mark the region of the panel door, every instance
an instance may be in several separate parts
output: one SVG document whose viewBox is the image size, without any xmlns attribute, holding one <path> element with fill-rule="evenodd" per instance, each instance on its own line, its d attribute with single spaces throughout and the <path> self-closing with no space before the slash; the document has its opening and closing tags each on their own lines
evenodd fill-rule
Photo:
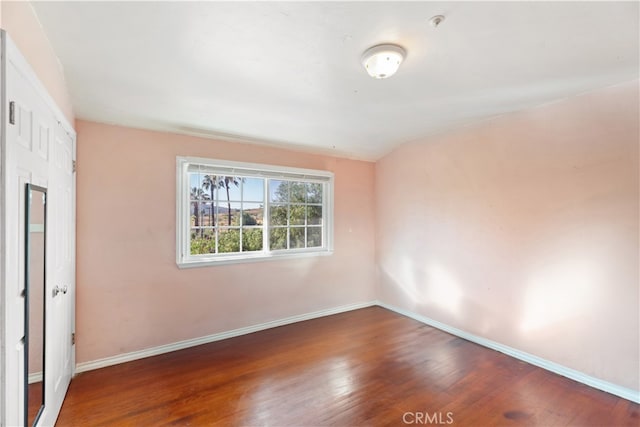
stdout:
<svg viewBox="0 0 640 427">
<path fill-rule="evenodd" d="M 0 193 L 4 210 L 3 235 L 4 252 L 0 254 L 4 260 L 3 282 L 4 336 L 2 363 L 5 375 L 3 387 L 4 409 L 0 422 L 9 425 L 24 425 L 24 385 L 23 381 L 24 363 L 24 275 L 25 183 L 31 183 L 47 188 L 47 197 L 45 319 L 45 408 L 37 425 L 53 425 L 58 415 L 71 378 L 75 361 L 71 335 L 74 327 L 75 309 L 75 185 L 73 170 L 73 161 L 75 153 L 75 136 L 69 135 L 58 121 L 41 84 L 37 80 L 27 63 L 12 42 L 2 33 L 5 92 L 3 97 L 5 148 L 2 175 L 4 187 Z M 67 291 L 54 293 L 55 286 Z"/>
<path fill-rule="evenodd" d="M 5 108 L 9 111 L 9 102 L 13 103 L 11 116 L 6 113 L 4 125 L 6 144 L 3 176 L 4 180 L 3 200 L 5 216 L 3 225 L 5 250 L 3 254 L 5 266 L 3 287 L 5 303 L 4 336 L 6 341 L 4 366 L 5 372 L 5 409 L 4 420 L 7 425 L 24 425 L 24 353 L 25 331 L 24 327 L 25 305 L 25 206 L 26 184 L 30 183 L 48 188 L 48 173 L 50 151 L 56 122 L 33 88 L 12 62 L 8 61 L 6 73 L 7 98 Z"/>
<path fill-rule="evenodd" d="M 51 245 L 47 254 L 49 274 L 47 278 L 49 282 L 47 287 L 51 290 L 48 296 L 46 315 L 46 340 L 47 350 L 45 360 L 45 410 L 40 425 L 52 425 L 57 417 L 73 373 L 73 344 L 72 339 L 74 315 L 75 285 L 75 273 L 74 250 L 75 233 L 73 157 L 74 149 L 74 139 L 61 128 L 57 126 L 52 147 L 51 159 L 49 165 L 48 215 L 47 221 Z"/>
</svg>

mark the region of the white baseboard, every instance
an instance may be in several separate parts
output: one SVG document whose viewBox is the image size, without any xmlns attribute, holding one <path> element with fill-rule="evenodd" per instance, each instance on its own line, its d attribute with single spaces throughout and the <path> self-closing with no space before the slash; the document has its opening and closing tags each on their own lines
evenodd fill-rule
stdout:
<svg viewBox="0 0 640 427">
<path fill-rule="evenodd" d="M 336 314 L 368 307 L 376 305 L 376 300 L 371 302 L 357 303 L 313 312 L 289 317 L 264 323 L 206 336 L 177 342 L 160 346 L 118 355 L 87 362 L 77 363 L 75 373 L 79 373 L 149 357 L 204 344 L 281 326 Z"/>
<path fill-rule="evenodd" d="M 33 373 L 28 375 L 28 384 L 36 383 L 42 381 L 43 377 L 43 372 L 41 371 L 39 372 Z"/>
<path fill-rule="evenodd" d="M 627 388 L 590 376 L 581 372 L 513 348 L 464 331 L 418 314 L 383 303 L 378 300 L 377 305 L 451 334 L 480 345 L 500 352 L 510 356 L 592 387 L 615 395 L 636 403 L 640 403 L 640 391 Z"/>
</svg>

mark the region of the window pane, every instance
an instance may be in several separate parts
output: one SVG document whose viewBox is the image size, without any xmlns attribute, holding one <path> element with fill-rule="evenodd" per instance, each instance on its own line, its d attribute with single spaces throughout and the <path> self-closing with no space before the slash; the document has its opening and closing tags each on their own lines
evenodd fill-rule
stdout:
<svg viewBox="0 0 640 427">
<path fill-rule="evenodd" d="M 316 183 L 307 183 L 307 203 L 322 203 L 322 191 L 323 187 L 322 184 Z"/>
<path fill-rule="evenodd" d="M 190 173 L 188 174 L 189 178 L 189 188 L 193 189 L 194 188 L 201 188 L 202 186 L 202 175 L 198 173 Z"/>
<path fill-rule="evenodd" d="M 263 225 L 263 209 L 261 204 L 253 203 L 243 203 L 243 208 L 242 219 L 243 225 L 255 226 L 256 225 Z"/>
<path fill-rule="evenodd" d="M 305 248 L 305 228 L 303 227 L 290 228 L 290 248 Z"/>
<path fill-rule="evenodd" d="M 308 227 L 307 230 L 307 247 L 322 247 L 322 227 Z"/>
<path fill-rule="evenodd" d="M 207 202 L 202 202 L 199 207 L 201 213 L 200 226 L 214 226 L 214 207 L 213 203 Z"/>
<path fill-rule="evenodd" d="M 270 249 L 273 250 L 283 249 L 287 249 L 287 228 L 270 228 Z"/>
<path fill-rule="evenodd" d="M 218 184 L 218 180 L 217 176 L 213 175 L 202 175 L 201 183 L 199 187 L 202 188 L 204 194 L 208 195 L 208 200 L 215 201 L 216 197 L 216 191 Z"/>
<path fill-rule="evenodd" d="M 264 202 L 264 179 L 256 178 L 244 178 L 243 185 L 243 201 L 260 202 Z"/>
<path fill-rule="evenodd" d="M 242 178 L 238 177 L 230 176 L 218 176 L 219 198 L 220 202 L 227 201 L 241 201 L 241 184 Z"/>
<path fill-rule="evenodd" d="M 275 202 L 285 202 L 285 203 L 289 201 L 289 197 L 288 193 L 289 189 L 289 181 L 273 180 L 269 180 L 269 187 L 270 201 Z"/>
<path fill-rule="evenodd" d="M 289 205 L 290 219 L 290 225 L 305 225 L 305 205 Z"/>
<path fill-rule="evenodd" d="M 322 224 L 322 207 L 320 206 L 308 206 L 307 209 L 307 224 L 310 225 L 318 225 Z"/>
<path fill-rule="evenodd" d="M 240 230 L 236 229 L 220 228 L 219 236 L 218 241 L 218 249 L 219 253 L 225 253 L 240 252 Z"/>
<path fill-rule="evenodd" d="M 220 219 L 220 214 L 223 210 L 222 206 L 217 205 L 214 203 L 211 204 L 212 215 L 211 222 L 212 220 L 212 225 L 215 226 L 219 225 Z"/>
<path fill-rule="evenodd" d="M 200 187 L 195 187 L 195 186 L 191 188 L 190 193 L 190 200 L 202 200 L 206 199 L 208 200 L 210 198 L 208 194 Z"/>
<path fill-rule="evenodd" d="M 191 227 L 195 226 L 199 226 L 199 216 L 198 218 L 199 210 L 199 203 L 190 202 L 189 216 L 190 220 L 190 225 Z"/>
<path fill-rule="evenodd" d="M 226 215 L 225 217 L 225 221 L 222 221 L 221 216 L 223 213 L 225 214 L 229 213 L 226 205 L 218 204 L 214 207 L 215 222 L 216 226 L 221 226 L 228 225 L 226 221 Z"/>
<path fill-rule="evenodd" d="M 306 199 L 306 184 L 303 182 L 290 182 L 289 187 L 290 185 L 290 203 L 305 203 Z"/>
<path fill-rule="evenodd" d="M 231 203 L 225 202 L 220 204 L 219 208 L 218 221 L 218 225 L 223 226 L 240 226 L 241 203 L 237 202 L 229 202 Z"/>
<path fill-rule="evenodd" d="M 204 229 L 200 228 L 198 229 L 192 228 L 191 232 L 190 251 L 191 255 L 206 254 L 210 254 L 215 253 L 215 229 Z"/>
<path fill-rule="evenodd" d="M 287 206 L 279 205 L 269 205 L 269 221 L 270 225 L 287 225 Z"/>
<path fill-rule="evenodd" d="M 197 227 L 203 225 L 203 213 L 204 215 L 203 204 L 205 203 L 196 201 L 190 203 L 190 208 L 191 226 Z"/>
<path fill-rule="evenodd" d="M 242 245 L 242 251 L 261 251 L 263 246 L 262 229 L 256 228 L 243 228 Z"/>
</svg>

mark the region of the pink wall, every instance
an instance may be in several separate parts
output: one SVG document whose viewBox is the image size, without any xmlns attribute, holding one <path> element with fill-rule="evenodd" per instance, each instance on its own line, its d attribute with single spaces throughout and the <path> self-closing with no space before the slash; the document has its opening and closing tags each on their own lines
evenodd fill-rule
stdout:
<svg viewBox="0 0 640 427">
<path fill-rule="evenodd" d="M 375 167 L 371 164 L 255 146 L 130 129 L 78 121 L 78 171 L 77 359 L 79 363 L 344 304 L 375 298 L 634 390 L 639 388 L 638 191 L 638 83 L 634 82 L 506 117 L 418 143 L 405 145 L 382 159 Z M 175 266 L 175 155 L 189 155 L 330 170 L 336 173 L 335 255 L 326 257 L 180 270 Z M 0 21 L 70 122 L 74 116 L 61 67 L 29 3 L 1 1 Z M 140 218 L 137 213 L 153 204 L 155 213 Z M 374 273 L 373 247 L 377 248 L 378 282 Z"/>
<path fill-rule="evenodd" d="M 9 35 L 30 64 L 34 71 L 69 122 L 72 126 L 74 122 L 74 115 L 61 66 L 29 2 L 25 1 L 0 1 L 0 25 Z"/>
<path fill-rule="evenodd" d="M 374 299 L 374 164 L 307 154 L 253 145 L 215 141 L 192 137 L 112 126 L 79 120 L 76 124 L 78 135 L 77 221 L 77 358 L 79 363 L 310 312 Z M 335 173 L 335 253 L 331 256 L 271 261 L 179 270 L 175 261 L 175 168 L 177 155 L 205 157 L 326 170 Z"/>
<path fill-rule="evenodd" d="M 639 87 L 637 81 L 499 118 L 442 136 L 403 146 L 376 163 L 377 258 L 380 278 L 378 296 L 384 302 L 396 306 L 628 388 L 639 390 L 639 197 Z"/>
</svg>

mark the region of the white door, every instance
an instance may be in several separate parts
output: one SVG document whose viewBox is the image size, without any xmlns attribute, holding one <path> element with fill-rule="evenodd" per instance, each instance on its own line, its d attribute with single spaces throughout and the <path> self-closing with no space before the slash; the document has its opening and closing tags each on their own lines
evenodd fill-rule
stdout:
<svg viewBox="0 0 640 427">
<path fill-rule="evenodd" d="M 75 135 L 67 133 L 58 118 L 60 114 L 24 58 L 6 35 L 2 33 L 2 58 L 4 69 L 4 110 L 10 114 L 4 114 L 5 155 L 3 161 L 3 187 L 0 192 L 4 209 L 3 262 L 3 337 L 6 341 L 2 347 L 4 413 L 0 418 L 0 422 L 11 426 L 24 424 L 23 374 L 24 300 L 24 228 L 25 184 L 29 182 L 47 188 L 45 323 L 45 361 L 44 365 L 45 407 L 37 425 L 49 426 L 55 423 L 73 372 L 74 356 L 71 336 L 74 326 L 75 308 L 75 186 L 73 164 L 75 153 Z M 54 293 L 56 287 L 66 291 Z"/>
<path fill-rule="evenodd" d="M 58 126 L 55 135 L 49 167 L 49 187 L 47 197 L 47 226 L 51 243 L 47 254 L 48 262 L 47 289 L 50 289 L 47 298 L 46 312 L 45 395 L 45 408 L 40 425 L 52 425 L 57 417 L 73 373 L 73 344 L 72 339 L 74 314 L 75 286 L 74 248 L 75 234 L 73 157 L 74 149 L 74 139 Z"/>
</svg>

